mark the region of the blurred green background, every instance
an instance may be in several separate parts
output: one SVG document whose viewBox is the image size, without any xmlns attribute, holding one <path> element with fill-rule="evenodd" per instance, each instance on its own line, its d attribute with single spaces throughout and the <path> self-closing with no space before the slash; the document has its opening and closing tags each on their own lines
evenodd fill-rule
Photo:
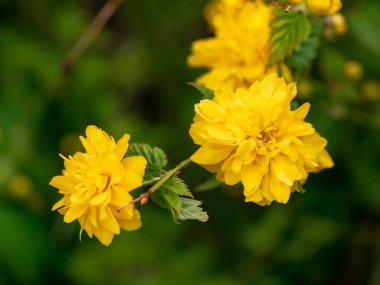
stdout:
<svg viewBox="0 0 380 285">
<path fill-rule="evenodd" d="M 139 231 L 123 233 L 115 238 L 110 247 L 104 247 L 95 239 L 89 239 L 86 235 L 79 241 L 79 227 L 76 223 L 65 224 L 58 213 L 49 210 L 59 198 L 58 192 L 47 184 L 51 178 L 60 173 L 63 164 L 57 153 L 71 154 L 80 148 L 78 138 L 88 124 L 95 124 L 118 138 L 125 132 L 130 133 L 133 141 L 159 146 L 167 152 L 172 165 L 188 157 L 196 149 L 187 133 L 193 117 L 193 106 L 202 97 L 187 82 L 194 80 L 202 71 L 189 69 L 185 63 L 192 41 L 210 35 L 201 14 L 206 0 L 154 0 L 126 1 L 67 75 L 60 70 L 63 59 L 105 2 L 98 0 L 67 1 L 32 0 L 0 0 L 0 284 L 210 284 L 227 285 L 250 284 L 274 285 L 291 284 L 380 284 L 380 16 L 380 0 L 362 0 L 342 1 L 350 30 L 342 37 L 325 40 L 308 78 L 299 83 L 300 102 L 311 101 L 312 108 L 308 119 L 329 142 L 328 149 L 337 163 L 333 169 L 309 176 L 305 194 L 293 194 L 288 204 L 265 207 L 244 203 L 242 191 L 221 189 L 195 193 L 196 198 L 202 200 L 210 218 L 208 223 L 192 222 L 174 224 L 169 213 L 151 203 L 141 209 L 143 226 Z M 181 173 L 192 189 L 209 178 L 211 174 L 193 165 Z"/>
</svg>

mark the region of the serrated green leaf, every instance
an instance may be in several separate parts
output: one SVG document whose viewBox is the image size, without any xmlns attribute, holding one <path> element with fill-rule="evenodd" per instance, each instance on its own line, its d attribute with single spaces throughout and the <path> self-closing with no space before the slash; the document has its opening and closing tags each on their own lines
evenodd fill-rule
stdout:
<svg viewBox="0 0 380 285">
<path fill-rule="evenodd" d="M 180 199 L 182 204 L 182 207 L 180 211 L 177 211 L 177 215 L 178 219 L 183 220 L 190 220 L 188 219 L 197 220 L 202 222 L 206 222 L 208 220 L 208 216 L 206 212 L 205 213 L 201 207 L 199 207 L 202 203 L 203 202 L 193 199 L 185 198 L 181 197 Z"/>
<path fill-rule="evenodd" d="M 160 170 L 167 165 L 167 159 L 166 155 L 163 150 L 157 147 L 152 147 L 147 144 L 143 143 L 134 143 L 130 144 L 127 152 L 127 156 L 133 156 L 140 155 L 145 157 L 147 161 L 147 166 L 145 172 L 145 177 L 151 178 L 151 177 L 160 175 Z"/>
<path fill-rule="evenodd" d="M 181 195 L 194 198 L 192 194 L 183 180 L 177 177 L 172 177 L 162 185 L 159 187 L 164 191 L 170 191 L 177 194 L 177 195 Z"/>
<path fill-rule="evenodd" d="M 202 94 L 204 99 L 210 99 L 210 100 L 214 98 L 214 91 L 201 84 L 193 83 L 194 82 L 189 82 L 188 84 L 194 87 Z"/>
<path fill-rule="evenodd" d="M 153 201 L 154 202 L 159 206 L 166 209 L 171 209 L 178 210 L 182 207 L 180 197 L 175 193 L 171 191 L 166 191 L 168 190 L 160 188 L 155 191 L 152 195 L 151 197 Z"/>
<path fill-rule="evenodd" d="M 282 8 L 281 11 L 276 12 L 276 17 L 273 21 L 272 25 L 271 44 L 272 44 L 270 52 L 270 64 L 274 64 L 282 61 L 289 56 L 294 52 L 299 50 L 302 43 L 308 39 L 311 31 L 311 25 L 307 16 L 298 11 L 292 10 L 285 14 Z"/>
<path fill-rule="evenodd" d="M 320 45 L 320 40 L 321 30 L 323 25 L 323 21 L 319 18 L 314 17 L 310 19 L 311 27 L 311 32 L 309 37 L 306 41 L 302 43 L 299 51 L 294 53 L 288 58 L 285 60 L 285 64 L 289 67 L 294 69 L 298 69 L 307 68 L 311 64 L 312 60 L 316 57 L 318 49 Z"/>
</svg>

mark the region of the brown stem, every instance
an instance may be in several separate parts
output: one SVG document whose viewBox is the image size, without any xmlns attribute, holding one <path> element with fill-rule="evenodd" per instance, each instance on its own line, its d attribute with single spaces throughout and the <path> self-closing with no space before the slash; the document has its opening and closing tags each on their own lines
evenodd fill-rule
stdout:
<svg viewBox="0 0 380 285">
<path fill-rule="evenodd" d="M 276 1 L 272 1 L 271 3 L 272 5 L 281 7 L 285 8 L 285 13 L 288 13 L 290 9 L 294 8 L 293 7 L 293 5 L 291 4 L 281 3 Z"/>
<path fill-rule="evenodd" d="M 70 51 L 67 56 L 62 65 L 62 67 L 65 73 L 68 73 L 75 62 L 80 56 L 83 52 L 90 44 L 97 35 L 99 33 L 110 18 L 115 12 L 118 8 L 125 0 L 109 0 L 101 9 L 86 31 L 76 43 Z"/>
</svg>

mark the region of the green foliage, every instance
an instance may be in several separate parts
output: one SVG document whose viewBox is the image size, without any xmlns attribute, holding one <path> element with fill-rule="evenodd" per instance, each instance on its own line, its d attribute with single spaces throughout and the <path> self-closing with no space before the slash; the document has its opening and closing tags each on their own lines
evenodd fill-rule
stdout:
<svg viewBox="0 0 380 285">
<path fill-rule="evenodd" d="M 161 184 L 160 188 L 165 191 L 169 191 L 174 193 L 178 195 L 181 195 L 194 198 L 192 194 L 183 180 L 177 177 L 172 177 L 162 185 Z"/>
<path fill-rule="evenodd" d="M 311 30 L 310 35 L 307 40 L 302 43 L 298 51 L 291 54 L 291 56 L 285 59 L 285 64 L 289 67 L 293 69 L 301 69 L 309 67 L 314 58 L 316 57 L 318 49 L 320 45 L 320 40 L 323 23 L 322 19 L 315 17 L 310 18 Z"/>
<path fill-rule="evenodd" d="M 133 143 L 130 144 L 127 152 L 127 156 L 144 156 L 147 161 L 147 165 L 145 173 L 144 178 L 150 179 L 153 177 L 159 176 L 161 171 L 168 163 L 166 155 L 163 150 L 157 147 L 152 147 L 147 144 L 143 143 Z"/>
<path fill-rule="evenodd" d="M 272 23 L 272 27 L 271 42 L 272 44 L 270 52 L 270 64 L 274 64 L 282 61 L 287 57 L 300 50 L 301 44 L 307 40 L 311 32 L 311 25 L 309 20 L 306 15 L 300 12 L 295 10 L 291 10 L 287 13 L 284 12 L 283 9 L 278 9 L 275 18 Z"/>
<path fill-rule="evenodd" d="M 203 95 L 203 99 L 210 99 L 210 100 L 214 98 L 214 91 L 201 84 L 190 82 L 188 84 L 194 87 Z"/>
<path fill-rule="evenodd" d="M 153 193 L 151 197 L 154 202 L 162 208 L 169 209 L 175 222 L 178 222 L 178 220 L 197 220 L 202 222 L 206 222 L 208 218 L 207 213 L 200 208 L 201 202 L 197 200 L 193 199 L 193 195 L 192 195 L 184 181 L 177 177 L 172 177 L 162 185 L 155 191 Z M 184 198 L 189 197 L 191 198 Z"/>
<path fill-rule="evenodd" d="M 313 92 L 307 99 L 313 105 L 307 118 L 328 141 L 327 147 L 335 163 L 333 169 L 309 176 L 306 194 L 293 193 L 287 205 L 274 204 L 269 207 L 260 207 L 244 201 L 242 189 L 218 189 L 214 191 L 194 192 L 199 200 L 203 200 L 211 217 L 206 224 L 191 222 L 174 225 L 167 212 L 148 205 L 140 209 L 143 224 L 140 230 L 118 234 L 110 247 L 104 247 L 84 234 L 80 243 L 78 236 L 78 223 L 65 224 L 58 213 L 49 210 L 60 195 L 46 182 L 62 171 L 62 161 L 56 153 L 71 154 L 79 150 L 78 137 L 88 124 L 95 124 L 116 137 L 128 131 L 133 141 L 147 142 L 165 149 L 171 161 L 176 162 L 194 151 L 194 145 L 188 135 L 189 125 L 194 115 L 193 105 L 200 100 L 185 83 L 198 77 L 198 72 L 186 66 L 185 62 L 193 39 L 208 35 L 201 13 L 205 0 L 183 1 L 161 0 L 130 1 L 121 5 L 107 26 L 78 60 L 69 75 L 63 76 L 59 67 L 62 59 L 89 24 L 104 1 L 46 1 L 2 0 L 0 24 L 0 218 L 0 284 L 79 284 L 84 285 L 111 284 L 175 284 L 228 285 L 255 284 L 380 284 L 380 261 L 378 231 L 380 215 L 380 138 L 379 133 L 380 101 L 364 102 L 362 88 L 368 80 L 379 82 L 380 32 L 380 0 L 359 0 L 343 1 L 343 12 L 348 22 L 348 34 L 330 41 L 323 41 L 311 70 L 313 79 L 307 78 Z M 18 173 L 28 176 L 34 188 L 25 197 L 15 196 L 9 186 L 9 180 Z M 211 176 L 199 167 L 191 165 L 180 175 L 192 190 Z M 364 77 L 355 83 L 345 78 L 345 62 L 356 59 L 364 67 Z M 361 109 L 361 113 L 350 111 L 353 106 Z M 348 86 L 354 96 L 346 96 Z M 212 182 L 203 189 L 214 188 Z M 302 104 L 305 98 L 296 98 Z"/>
<path fill-rule="evenodd" d="M 170 210 L 171 213 L 175 222 L 179 220 L 190 220 L 188 219 L 198 220 L 203 222 L 207 221 L 207 214 L 198 206 L 202 203 L 194 199 L 184 198 L 182 196 L 193 198 L 192 194 L 183 180 L 175 176 L 173 176 L 163 183 L 159 188 L 155 190 L 151 196 L 152 201 L 162 208 Z M 143 155 L 147 160 L 147 166 L 144 181 L 147 185 L 153 184 L 163 177 L 165 177 L 166 172 L 162 169 L 167 165 L 167 157 L 163 150 L 157 147 L 152 147 L 144 143 L 132 143 L 128 149 L 127 156 Z"/>
<path fill-rule="evenodd" d="M 182 208 L 177 214 L 178 214 L 178 218 L 182 220 L 194 219 L 203 222 L 207 222 L 208 218 L 208 217 L 207 213 L 202 210 L 203 209 L 199 207 L 202 203 L 203 202 L 197 200 L 186 198 L 181 197 L 180 200 L 181 200 Z"/>
</svg>

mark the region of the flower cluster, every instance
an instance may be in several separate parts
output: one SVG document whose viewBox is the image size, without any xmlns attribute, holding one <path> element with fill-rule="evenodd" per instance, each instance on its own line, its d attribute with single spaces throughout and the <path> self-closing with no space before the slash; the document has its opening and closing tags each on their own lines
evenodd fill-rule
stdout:
<svg viewBox="0 0 380 285">
<path fill-rule="evenodd" d="M 310 107 L 308 103 L 293 111 L 290 104 L 296 95 L 296 87 L 294 83 L 286 84 L 284 79 L 280 79 L 274 74 L 270 74 L 263 79 L 254 83 L 249 89 L 239 87 L 236 91 L 226 86 L 215 92 L 213 100 L 203 100 L 195 106 L 196 115 L 190 130 L 194 143 L 201 146 L 190 159 L 217 174 L 217 179 L 229 185 L 233 185 L 242 182 L 247 202 L 251 201 L 261 205 L 269 205 L 273 200 L 286 204 L 291 193 L 306 180 L 309 172 L 316 172 L 322 169 L 332 167 L 333 163 L 325 148 L 327 141 L 318 134 L 310 123 L 304 121 Z"/>
<path fill-rule="evenodd" d="M 209 24 L 214 31 L 215 37 L 195 41 L 192 46 L 192 53 L 188 59 L 188 64 L 192 67 L 207 67 L 209 71 L 196 80 L 197 82 L 206 86 L 212 89 L 218 89 L 221 83 L 227 84 L 233 88 L 250 86 L 254 81 L 261 78 L 269 71 L 274 71 L 274 67 L 268 68 L 270 48 L 269 40 L 271 31 L 270 24 L 272 17 L 272 7 L 265 4 L 261 1 L 237 0 L 221 0 L 211 4 L 206 11 L 206 18 Z"/>
<path fill-rule="evenodd" d="M 133 203 L 125 207 L 120 212 L 116 211 L 118 207 L 133 200 L 129 192 L 142 185 L 142 180 L 147 162 L 145 158 L 141 156 L 124 157 L 129 145 L 129 135 L 125 135 L 117 142 L 105 132 L 94 126 L 88 126 L 86 130 L 86 138 L 80 137 L 86 152 L 78 152 L 67 158 L 63 156 L 65 168 L 60 176 L 55 176 L 49 184 L 58 189 L 63 198 L 53 206 L 53 210 L 58 210 L 63 215 L 66 224 L 78 219 L 81 226 L 81 234 L 84 229 L 91 238 L 94 234 L 104 245 L 109 245 L 112 241 L 114 235 L 120 233 L 120 229 L 135 230 L 141 227 L 141 221 L 139 212 L 134 207 Z"/>
<path fill-rule="evenodd" d="M 311 12 L 316 15 L 321 16 L 326 16 L 331 15 L 337 12 L 341 9 L 342 5 L 340 0 L 306 0 L 307 6 L 310 12 Z"/>
</svg>

